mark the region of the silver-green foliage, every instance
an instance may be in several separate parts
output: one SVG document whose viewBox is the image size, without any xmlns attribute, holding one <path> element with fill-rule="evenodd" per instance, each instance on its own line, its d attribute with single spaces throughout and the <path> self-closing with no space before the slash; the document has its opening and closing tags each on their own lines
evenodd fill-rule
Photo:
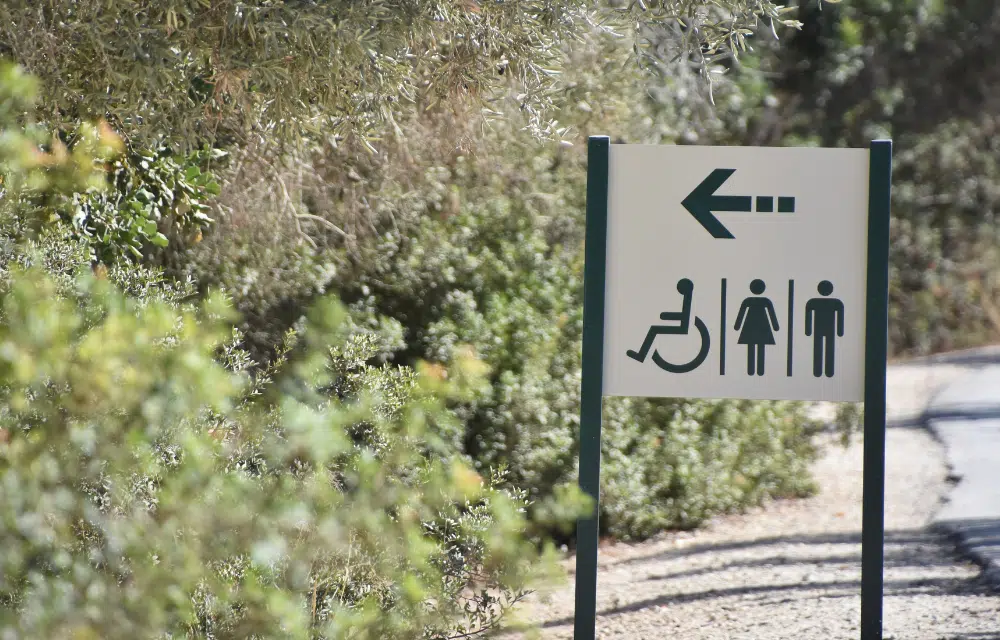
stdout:
<svg viewBox="0 0 1000 640">
<path fill-rule="evenodd" d="M 492 110 L 499 95 L 517 95 L 519 106 L 536 132 L 549 133 L 563 46 L 588 32 L 594 25 L 629 36 L 644 55 L 660 56 L 648 34 L 667 28 L 683 31 L 682 48 L 670 52 L 708 61 L 725 50 L 741 50 L 751 29 L 792 22 L 781 6 L 768 0 L 653 0 L 597 2 L 590 0 L 252 0 L 9 0 L 0 5 L 0 50 L 38 75 L 47 86 L 46 118 L 59 126 L 86 118 L 105 117 L 119 130 L 139 138 L 167 138 L 189 142 L 221 135 L 245 141 L 278 130 L 288 133 L 315 128 L 323 133 L 355 131 L 377 138 L 392 128 L 394 119 L 412 106 L 471 99 Z"/>
<path fill-rule="evenodd" d="M 769 113 L 773 135 L 761 137 L 766 144 L 795 144 L 805 140 L 814 145 L 865 147 L 873 137 L 894 138 L 893 209 L 890 291 L 890 349 L 897 355 L 930 353 L 994 342 L 1000 334 L 1000 262 L 997 212 L 1000 207 L 1000 175 L 997 104 L 1000 75 L 991 61 L 1000 40 L 1000 6 L 993 2 L 941 2 L 937 0 L 856 0 L 799 13 L 806 27 L 790 39 L 779 53 L 761 57 L 783 102 Z"/>
<path fill-rule="evenodd" d="M 0 614 L 0 636 L 18 638 L 430 638 L 487 631 L 524 593 L 525 581 L 540 565 L 538 547 L 526 541 L 525 495 L 495 488 L 504 478 L 499 470 L 484 480 L 454 453 L 455 418 L 443 407 L 444 397 L 461 398 L 479 386 L 481 364 L 464 357 L 450 369 L 369 368 L 365 365 L 380 342 L 371 335 L 346 336 L 338 328 L 343 309 L 331 301 L 317 308 L 295 346 L 287 342 L 270 368 L 249 375 L 250 358 L 237 348 L 229 306 L 216 295 L 199 304 L 184 304 L 187 286 L 163 286 L 153 273 L 120 264 L 90 272 L 88 245 L 55 230 L 35 235 L 16 188 L 39 194 L 100 187 L 101 171 L 91 151 L 101 151 L 100 137 L 70 153 L 39 151 L 35 134 L 24 131 L 4 106 L 29 96 L 31 82 L 8 68 L 0 88 L 0 160 L 5 185 L 0 296 Z M 546 511 L 555 523 L 579 512 L 571 495 Z"/>
<path fill-rule="evenodd" d="M 208 200 L 220 190 L 211 174 L 201 170 L 210 160 L 222 156 L 221 152 L 197 152 L 178 157 L 162 146 L 154 152 L 131 150 L 124 154 L 122 140 L 103 122 L 96 127 L 87 122 L 68 123 L 69 130 L 52 129 L 51 123 L 38 123 L 39 86 L 36 79 L 27 75 L 20 66 L 0 62 L 0 169 L 5 181 L 0 213 L 8 219 L 2 231 L 9 237 L 23 237 L 20 227 L 63 227 L 52 231 L 57 236 L 71 235 L 82 242 L 89 260 L 109 263 L 142 257 L 142 250 L 151 245 L 165 246 L 169 240 L 163 231 L 174 234 L 198 233 L 209 224 Z"/>
<path fill-rule="evenodd" d="M 581 219 L 566 220 L 561 210 L 571 206 L 584 184 L 552 166 L 557 156 L 537 153 L 533 159 L 539 174 L 553 170 L 553 177 L 520 184 L 503 175 L 488 179 L 460 165 L 449 180 L 473 187 L 457 189 L 462 198 L 487 188 L 491 197 L 471 197 L 460 213 L 439 221 L 428 216 L 415 228 L 399 234 L 384 233 L 364 269 L 343 288 L 356 314 L 399 318 L 403 325 L 408 345 L 398 358 L 450 361 L 462 345 L 472 345 L 492 370 L 490 387 L 455 409 L 464 422 L 464 448 L 484 470 L 503 464 L 510 468 L 512 485 L 527 489 L 533 498 L 542 499 L 576 477 L 579 413 L 582 263 L 579 251 Z M 602 442 L 602 525 L 620 537 L 645 537 L 667 527 L 690 527 L 715 514 L 738 510 L 775 496 L 802 495 L 810 491 L 808 463 L 812 456 L 809 421 L 801 407 L 791 403 L 608 400 Z M 579 158 L 562 158 L 562 162 L 575 165 Z"/>
<path fill-rule="evenodd" d="M 437 400 L 442 372 L 431 371 L 422 382 L 403 369 L 355 370 L 350 364 L 366 360 L 364 340 L 326 352 L 338 308 L 329 306 L 316 310 L 317 325 L 304 335 L 306 347 L 275 380 L 251 380 L 220 365 L 214 356 L 229 341 L 226 307 L 211 299 L 197 311 L 182 312 L 163 302 L 140 304 L 118 294 L 102 280 L 85 278 L 86 304 L 62 299 L 51 281 L 36 272 L 20 272 L 0 298 L 0 382 L 4 409 L 0 417 L 0 630 L 15 637 L 133 638 L 174 637 L 242 638 L 437 637 L 460 625 L 492 624 L 495 616 L 520 597 L 527 563 L 538 554 L 524 540 L 523 501 L 491 488 L 442 445 L 435 434 L 448 419 Z M 453 369 L 453 386 L 472 381 L 473 369 Z M 488 599 L 465 589 L 491 587 Z"/>
<path fill-rule="evenodd" d="M 317 149 L 315 155 L 294 158 L 309 180 L 299 181 L 295 164 L 281 175 L 297 211 L 323 217 L 354 237 L 348 240 L 318 224 L 306 228 L 318 246 L 301 239 L 292 221 L 268 205 L 281 197 L 240 202 L 237 193 L 223 196 L 238 215 L 220 216 L 221 227 L 182 259 L 179 272 L 223 287 L 248 308 L 283 309 L 292 323 L 316 288 L 338 290 L 350 304 L 357 321 L 376 331 L 391 317 L 400 328 L 378 354 L 398 362 L 449 361 L 470 344 L 490 367 L 490 387 L 455 408 L 464 425 L 460 444 L 483 470 L 506 463 L 511 484 L 540 499 L 576 478 L 585 160 L 582 143 L 573 147 L 539 141 L 514 118 L 498 122 L 485 132 L 461 113 L 436 110 L 400 124 L 403 133 L 378 156 L 355 155 L 349 147 Z M 669 526 L 691 526 L 716 513 L 735 510 L 774 496 L 808 492 L 809 424 L 801 407 L 789 403 L 611 401 L 604 441 L 604 523 L 617 535 L 642 537 Z M 569 54 L 559 119 L 574 128 L 576 142 L 595 132 L 634 142 L 665 143 L 737 137 L 747 121 L 746 108 L 763 99 L 756 84 L 717 86 L 715 109 L 704 99 L 699 80 L 684 64 L 669 68 L 652 91 L 635 70 L 627 72 L 630 53 L 619 38 L 594 36 Z M 254 313 L 255 326 L 246 328 L 257 340 L 275 342 L 283 328 L 274 314 Z M 334 264 L 336 273 L 317 267 Z"/>
</svg>

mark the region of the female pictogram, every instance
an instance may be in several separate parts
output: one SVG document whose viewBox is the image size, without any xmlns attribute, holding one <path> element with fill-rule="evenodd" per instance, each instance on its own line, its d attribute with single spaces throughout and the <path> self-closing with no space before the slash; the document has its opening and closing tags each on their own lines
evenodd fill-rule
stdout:
<svg viewBox="0 0 1000 640">
<path fill-rule="evenodd" d="M 747 345 L 747 375 L 763 376 L 765 369 L 765 346 L 775 344 L 774 331 L 780 330 L 773 304 L 768 298 L 761 296 L 766 288 L 765 284 L 761 279 L 756 279 L 751 282 L 749 289 L 755 296 L 746 298 L 741 305 L 734 329 L 741 332 L 737 343 Z"/>
</svg>

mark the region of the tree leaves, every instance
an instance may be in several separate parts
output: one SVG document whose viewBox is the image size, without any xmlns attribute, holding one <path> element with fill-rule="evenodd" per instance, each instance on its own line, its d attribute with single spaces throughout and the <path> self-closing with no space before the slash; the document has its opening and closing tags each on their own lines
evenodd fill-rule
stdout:
<svg viewBox="0 0 1000 640">
<path fill-rule="evenodd" d="M 665 0 L 634 4 L 630 8 L 602 7 L 586 0 L 448 1 L 327 0 L 323 2 L 203 0 L 77 0 L 72 3 L 50 2 L 39 12 L 36 0 L 9 0 L 0 7 L 0 45 L 43 81 L 46 115 L 60 128 L 74 125 L 81 119 L 105 117 L 134 142 L 165 139 L 176 148 L 222 139 L 240 141 L 275 134 L 289 141 L 308 131 L 378 139 L 388 123 L 404 111 L 444 101 L 474 101 L 487 107 L 503 96 L 521 93 L 520 109 L 531 115 L 528 125 L 541 134 L 549 129 L 564 49 L 597 25 L 642 39 L 652 30 L 680 24 L 683 52 L 712 55 L 745 47 L 744 36 L 761 21 L 784 21 L 785 9 L 767 0 Z"/>
</svg>

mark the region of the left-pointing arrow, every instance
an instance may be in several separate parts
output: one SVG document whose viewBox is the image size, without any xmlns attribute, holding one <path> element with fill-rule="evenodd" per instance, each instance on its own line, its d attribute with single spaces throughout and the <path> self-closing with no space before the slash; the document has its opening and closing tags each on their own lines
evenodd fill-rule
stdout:
<svg viewBox="0 0 1000 640">
<path fill-rule="evenodd" d="M 716 195 L 715 193 L 728 179 L 736 169 L 714 169 L 681 203 L 702 226 L 716 239 L 734 239 L 733 234 L 714 216 L 712 212 L 752 212 L 752 196 L 730 196 Z"/>
</svg>

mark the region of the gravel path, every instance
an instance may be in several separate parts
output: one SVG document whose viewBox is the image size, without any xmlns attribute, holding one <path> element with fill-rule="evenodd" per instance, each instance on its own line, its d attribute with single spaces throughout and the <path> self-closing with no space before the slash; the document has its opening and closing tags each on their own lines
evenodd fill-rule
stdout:
<svg viewBox="0 0 1000 640">
<path fill-rule="evenodd" d="M 599 638 L 714 640 L 825 640 L 858 637 L 860 609 L 860 523 L 862 488 L 862 445 L 858 441 L 846 449 L 830 441 L 814 472 L 821 489 L 817 496 L 805 500 L 776 502 L 746 514 L 721 518 L 695 533 L 668 533 L 639 545 L 609 544 L 601 547 L 597 629 Z M 947 470 L 940 446 L 913 421 L 936 388 L 963 372 L 959 367 L 932 366 L 892 367 L 889 382 L 890 426 L 887 437 L 885 638 L 900 640 L 1000 640 L 1000 594 L 984 586 L 976 566 L 957 558 L 945 540 L 925 529 L 947 489 Z M 540 622 L 543 638 L 572 638 L 573 591 L 571 585 L 529 605 L 526 617 Z"/>
</svg>

